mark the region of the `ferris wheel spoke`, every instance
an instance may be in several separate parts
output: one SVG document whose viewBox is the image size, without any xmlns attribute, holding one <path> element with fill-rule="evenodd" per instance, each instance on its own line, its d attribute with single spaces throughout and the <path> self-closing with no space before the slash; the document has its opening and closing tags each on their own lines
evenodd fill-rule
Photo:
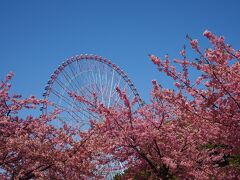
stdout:
<svg viewBox="0 0 240 180">
<path fill-rule="evenodd" d="M 89 71 L 89 76 L 87 76 L 88 80 L 87 78 L 88 84 L 89 82 L 91 86 L 93 83 L 92 83 L 90 74 L 92 73 L 92 68 L 90 67 L 91 65 L 90 60 L 86 60 L 87 67 L 88 73 Z"/>
<path fill-rule="evenodd" d="M 92 75 L 92 79 L 93 77 L 96 92 L 100 92 L 96 94 L 102 93 L 101 81 L 98 77 L 98 71 L 96 70 L 99 70 L 99 67 L 98 68 L 97 65 L 99 66 L 99 63 L 100 62 L 95 61 L 93 66 Z M 99 86 L 100 83 L 100 88 Z"/>
<path fill-rule="evenodd" d="M 118 84 L 116 84 L 114 93 L 116 97 L 116 102 L 115 100 L 114 107 L 116 105 L 120 98 L 118 93 L 117 95 L 116 87 L 122 88 L 120 86 L 121 78 L 119 78 Z"/>
<path fill-rule="evenodd" d="M 92 78 L 93 82 L 93 85 L 96 86 L 92 88 L 95 89 L 95 92 L 98 91 L 94 88 L 96 88 L 97 84 L 97 82 L 94 76 L 94 74 L 92 70 L 91 73 Z"/>
<path fill-rule="evenodd" d="M 73 77 L 76 81 L 75 85 L 76 85 L 77 89 L 82 86 L 81 85 L 81 84 L 78 79 L 79 75 L 79 73 L 74 73 L 74 69 L 73 71 L 72 67 L 73 69 L 72 64 L 70 64 L 69 67 L 73 75 L 72 79 Z M 84 72 L 85 71 L 81 72 L 84 73 Z M 76 72 L 77 72 L 77 71 L 76 70 Z M 76 84 L 76 83 L 77 83 L 78 84 Z"/>
<path fill-rule="evenodd" d="M 120 100 L 120 96 L 118 94 L 118 97 L 115 103 L 115 105 L 120 104 L 118 103 Z M 127 84 L 125 81 L 124 86 L 121 90 L 125 91 L 126 88 L 128 84 Z"/>
<path fill-rule="evenodd" d="M 122 80 L 121 75 L 118 79 L 118 81 L 116 84 L 115 82 L 114 91 L 113 90 L 111 96 L 114 97 L 115 97 L 115 102 L 119 97 L 118 93 L 117 95 L 116 87 L 119 87 L 120 86 L 121 78 Z M 115 106 L 116 103 L 112 104 Z"/>
<path fill-rule="evenodd" d="M 62 106 L 58 104 L 55 104 L 55 107 L 58 108 L 62 109 L 62 110 L 70 115 L 70 117 L 72 117 L 75 121 L 79 123 L 82 123 L 87 120 L 84 120 L 84 118 L 88 118 L 88 119 L 92 118 L 100 120 L 97 116 L 93 115 L 93 113 L 89 113 L 87 110 L 83 109 L 74 108 L 75 110 L 74 112 L 73 110 Z M 82 117 L 78 115 L 78 113 L 82 115 Z"/>
<path fill-rule="evenodd" d="M 109 85 L 110 82 L 108 78 L 108 68 L 107 70 L 108 66 L 106 66 L 106 70 L 107 69 L 105 74 L 106 80 L 106 86 L 105 97 L 108 98 L 108 91 L 110 90 Z M 107 106 L 107 102 L 104 104 Z M 107 101 L 107 99 L 105 100 Z"/>
<path fill-rule="evenodd" d="M 66 87 L 66 84 L 65 84 L 58 79 L 56 79 L 56 81 L 60 87 L 61 86 L 64 90 L 66 89 L 70 92 L 71 92 L 73 91 L 69 89 L 67 85 Z M 81 93 L 82 96 L 87 96 L 87 98 L 91 98 L 90 97 L 88 94 L 84 94 L 83 91 L 83 90 L 80 85 L 80 83 L 78 87 L 80 88 L 76 89 L 74 86 L 74 90 Z M 91 91 L 87 88 L 84 89 L 88 90 L 89 92 Z"/>
<path fill-rule="evenodd" d="M 114 70 L 112 70 L 112 75 L 110 89 L 109 96 L 108 103 L 107 107 L 109 108 L 111 99 L 112 95 L 111 97 L 112 93 L 113 82 L 114 76 Z"/>
<path fill-rule="evenodd" d="M 96 94 L 100 94 L 101 90 L 100 81 L 99 81 L 97 72 L 95 72 L 94 76 L 95 76 L 96 81 L 95 86 L 96 86 L 96 90 L 98 93 Z M 97 69 L 95 70 L 97 71 Z"/>
<path fill-rule="evenodd" d="M 79 86 L 80 87 L 82 86 L 79 84 L 77 84 L 72 80 L 76 79 L 77 81 L 77 76 L 73 74 L 75 76 L 71 77 L 70 76 L 67 71 L 68 70 L 64 71 L 63 70 L 63 74 L 68 83 L 68 85 L 70 85 L 74 90 L 74 91 L 78 90 Z"/>
<path fill-rule="evenodd" d="M 78 86 L 74 84 L 76 86 L 73 86 L 73 82 L 72 84 L 70 80 L 71 78 L 66 71 L 63 70 L 62 73 L 65 79 L 66 80 L 67 80 L 69 87 L 70 85 L 72 89 L 73 88 L 74 91 L 76 91 Z M 69 77 L 66 77 L 67 76 Z"/>
<path fill-rule="evenodd" d="M 103 93 L 102 80 L 100 74 L 100 69 L 96 69 L 95 75 L 96 81 L 96 88 L 98 92 L 99 98 L 99 99 L 102 103 L 104 100 Z"/>
<path fill-rule="evenodd" d="M 64 85 L 61 81 L 57 80 L 56 81 L 60 87 L 61 86 L 65 91 L 67 89 L 69 93 L 70 92 L 72 91 L 66 87 L 68 86 L 63 87 L 65 86 Z M 53 89 L 55 93 L 55 95 L 58 94 L 60 98 L 60 94 L 56 91 Z M 65 98 L 67 97 L 63 96 L 63 95 L 62 93 L 61 97 L 66 97 Z M 67 98 L 67 99 L 68 99 L 69 98 Z"/>
<path fill-rule="evenodd" d="M 73 106 L 73 104 L 71 100 L 60 94 L 55 91 L 53 91 L 53 95 L 54 94 L 60 99 L 66 103 L 67 105 L 72 106 Z M 63 107 L 64 109 L 63 110 L 69 109 L 67 107 L 62 106 L 58 103 L 59 104 L 55 103 L 54 105 L 59 107 L 62 108 Z M 83 113 L 81 111 L 78 113 Z M 75 102 L 74 104 L 76 104 Z M 76 106 L 78 106 L 77 104 Z"/>
<path fill-rule="evenodd" d="M 81 117 L 74 112 L 70 111 L 72 112 L 67 111 L 66 110 L 67 114 L 71 115 L 69 116 L 75 120 L 75 122 L 80 123 L 82 124 L 83 122 L 82 120 L 81 122 L 82 118 L 83 117 Z M 83 114 L 83 113 L 82 112 L 82 114 Z"/>
<path fill-rule="evenodd" d="M 107 71 L 105 65 L 104 67 L 104 71 L 102 71 L 102 74 L 101 74 L 103 78 L 102 81 L 102 94 L 103 98 L 102 99 L 102 103 L 106 106 L 105 98 L 106 96 L 105 91 L 106 93 L 106 86 L 107 80 L 104 72 L 106 72 Z"/>
<path fill-rule="evenodd" d="M 65 91 L 65 90 L 69 90 L 67 91 L 69 92 L 73 91 L 69 89 L 67 85 L 66 87 L 66 84 L 65 84 L 58 79 L 56 79 L 57 84 Z"/>
<path fill-rule="evenodd" d="M 100 67 L 98 70 L 98 74 L 100 85 L 101 99 L 103 103 L 103 93 L 102 80 L 100 73 Z"/>
<path fill-rule="evenodd" d="M 82 124 L 76 123 L 78 124 L 72 123 L 72 119 L 70 118 L 68 117 L 70 116 L 58 116 L 58 118 L 62 124 L 67 124 L 71 126 L 76 129 L 76 128 L 80 129 L 78 128 L 83 128 L 81 127 L 88 125 L 86 126 L 90 126 L 90 124 L 88 123 L 80 123 Z M 58 123 L 60 122 L 56 122 L 54 123 Z"/>
<path fill-rule="evenodd" d="M 78 111 L 80 113 L 84 115 L 85 115 L 82 111 L 86 112 L 86 113 L 90 114 L 95 118 L 99 119 L 98 117 L 93 115 L 93 113 L 91 113 L 84 108 L 83 108 L 78 105 L 83 105 L 83 103 L 76 103 L 74 100 L 74 105 L 76 106 L 73 106 L 73 104 L 71 100 L 60 94 L 53 90 L 52 92 L 57 96 L 60 98 L 62 98 L 62 100 L 70 106 L 74 107 L 74 109 Z M 56 105 L 61 107 L 61 105 L 57 104 Z M 79 108 L 76 108 L 77 107 Z"/>
<path fill-rule="evenodd" d="M 74 76 L 75 77 L 76 77 L 78 73 L 77 72 L 73 65 L 73 63 L 70 63 L 69 66 L 70 71 L 71 71 Z"/>
<path fill-rule="evenodd" d="M 81 118 L 83 117 L 80 117 L 77 113 L 77 112 L 86 117 L 90 117 L 81 111 L 83 111 L 87 113 L 88 114 L 90 113 L 84 110 L 85 109 L 80 109 L 74 108 L 75 110 L 74 112 L 73 109 L 70 109 L 58 104 L 55 104 L 55 107 L 58 108 L 62 109 L 63 111 L 71 115 L 70 117 L 72 116 L 71 112 L 72 113 L 78 117 L 80 119 L 74 119 L 78 122 L 81 122 L 79 120 L 83 119 Z"/>
<path fill-rule="evenodd" d="M 64 111 L 60 117 L 60 115 L 58 116 L 57 117 L 58 120 L 64 124 L 65 123 L 72 123 L 72 121 L 75 121 L 77 124 L 82 123 L 84 122 L 80 121 L 82 118 L 83 117 L 81 117 L 75 113 L 71 112 L 68 111 L 71 111 L 66 109 L 66 108 L 62 111 Z M 57 105 L 54 106 L 57 108 L 61 108 L 61 106 Z M 65 117 L 64 115 L 65 113 Z M 67 114 L 69 115 L 66 115 Z"/>
<path fill-rule="evenodd" d="M 74 111 L 65 107 L 62 106 L 58 104 L 54 105 L 58 108 L 60 108 L 64 110 L 64 112 L 70 115 L 69 117 L 71 117 L 78 123 L 82 123 L 84 122 L 83 117 L 81 117 L 75 112 L 79 112 L 79 110 L 75 108 L 77 110 L 75 111 Z M 85 117 L 90 118 L 90 116 L 85 114 L 86 113 L 81 112 L 79 113 Z M 87 113 L 89 114 L 88 111 Z M 82 111 L 81 109 L 80 111 Z"/>
<path fill-rule="evenodd" d="M 52 93 L 59 98 L 59 100 L 60 104 L 63 99 L 66 103 L 66 101 L 70 103 L 72 102 L 72 98 L 71 100 L 67 95 L 67 97 L 60 93 L 59 93 L 53 89 L 52 88 Z"/>
<path fill-rule="evenodd" d="M 88 87 L 87 89 L 87 84 L 84 84 L 86 85 L 82 87 L 84 88 L 82 88 L 80 83 L 77 77 L 76 80 L 78 84 L 78 86 L 77 91 L 81 93 L 81 95 L 90 99 L 92 97 L 88 94 L 93 94 L 92 93 L 89 89 Z M 85 92 L 84 94 L 84 89 L 87 90 L 88 93 L 86 94 Z"/>
<path fill-rule="evenodd" d="M 88 92 L 88 93 L 92 95 L 94 92 L 93 88 L 93 84 L 94 84 L 90 76 L 84 75 L 86 76 L 82 76 L 83 80 L 84 83 L 85 81 L 85 87 Z M 88 68 L 87 73 L 90 74 L 91 72 L 90 68 L 89 70 Z"/>
<path fill-rule="evenodd" d="M 90 100 L 92 96 L 90 96 L 94 94 L 93 93 L 95 92 L 90 90 L 91 86 L 90 88 L 90 82 L 89 84 L 90 80 L 88 79 L 86 80 L 88 84 L 86 84 L 81 88 L 80 88 L 82 92 L 88 92 L 82 95 L 85 97 L 87 96 Z"/>
<path fill-rule="evenodd" d="M 95 88 L 94 87 L 95 91 L 93 93 L 97 94 L 95 95 L 99 95 L 99 94 L 101 91 L 100 87 L 98 86 L 97 82 L 94 84 Z M 99 99 L 98 98 L 98 100 L 99 100 Z"/>
</svg>

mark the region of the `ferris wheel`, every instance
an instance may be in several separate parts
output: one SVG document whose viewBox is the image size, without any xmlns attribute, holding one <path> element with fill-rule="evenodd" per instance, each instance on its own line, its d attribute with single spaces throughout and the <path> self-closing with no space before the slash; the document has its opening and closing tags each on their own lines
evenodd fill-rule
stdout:
<svg viewBox="0 0 240 180">
<path fill-rule="evenodd" d="M 106 107 L 111 107 L 122 106 L 121 101 L 115 87 L 118 87 L 125 92 L 130 101 L 135 97 L 139 107 L 144 104 L 136 88 L 124 72 L 117 66 L 107 59 L 100 56 L 94 55 L 82 54 L 69 58 L 60 65 L 58 67 L 50 77 L 45 88 L 45 91 L 43 95 L 45 99 L 52 103 L 51 105 L 45 104 L 43 105 L 42 110 L 43 114 L 48 115 L 54 109 L 59 109 L 62 111 L 56 119 L 53 126 L 61 127 L 64 123 L 75 128 L 79 128 L 82 132 L 90 128 L 90 120 L 103 121 L 97 114 L 90 110 L 86 104 L 80 102 L 70 96 L 69 93 L 73 92 L 85 98 L 89 101 L 94 101 L 95 98 Z M 112 179 L 112 176 L 117 173 L 116 171 L 109 175 L 107 179 Z"/>
<path fill-rule="evenodd" d="M 82 130 L 86 130 L 89 129 L 89 119 L 100 121 L 103 120 L 98 115 L 91 111 L 89 109 L 85 104 L 77 101 L 68 94 L 72 92 L 84 97 L 89 101 L 94 101 L 95 97 L 106 107 L 113 107 L 121 104 L 121 100 L 116 91 L 116 87 L 118 87 L 126 92 L 129 100 L 136 98 L 139 106 L 143 105 L 143 102 L 136 88 L 124 72 L 117 66 L 105 58 L 96 55 L 80 54 L 82 55 L 75 56 L 65 61 L 60 65 L 58 67 L 51 76 L 48 82 L 43 95 L 45 99 L 52 103 L 51 105 L 45 104 L 42 108 L 42 113 L 47 114 L 56 107 L 63 112 L 59 115 L 58 119 L 67 124 L 73 126 L 78 127 Z M 61 126 L 60 122 L 54 125 Z"/>
</svg>

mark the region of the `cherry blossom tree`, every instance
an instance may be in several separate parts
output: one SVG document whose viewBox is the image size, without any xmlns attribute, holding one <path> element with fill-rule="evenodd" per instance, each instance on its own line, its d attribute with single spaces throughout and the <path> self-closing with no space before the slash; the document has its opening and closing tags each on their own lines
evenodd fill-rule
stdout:
<svg viewBox="0 0 240 180">
<path fill-rule="evenodd" d="M 125 170 L 124 174 L 114 177 L 118 179 L 134 178 L 142 179 L 240 179 L 240 173 L 240 50 L 235 50 L 227 44 L 222 36 L 218 37 L 209 31 L 203 33 L 211 43 L 211 47 L 202 51 L 196 39 L 187 38 L 197 57 L 193 61 L 186 56 L 186 46 L 180 53 L 182 58 L 171 61 L 167 55 L 162 59 L 154 55 L 149 55 L 150 60 L 154 63 L 158 70 L 173 79 L 175 90 L 163 88 L 156 80 L 152 81 L 153 88 L 151 93 L 152 97 L 150 103 L 140 108 L 136 108 L 136 99 L 130 102 L 125 91 L 118 88 L 116 89 L 123 104 L 113 107 L 106 107 L 96 98 L 91 102 L 74 92 L 69 92 L 69 96 L 88 106 L 90 110 L 97 114 L 104 120 L 100 122 L 90 119 L 91 128 L 87 131 L 83 132 L 66 124 L 57 129 L 51 122 L 61 113 L 57 109 L 49 115 L 37 117 L 29 116 L 23 118 L 19 115 L 19 111 L 37 108 L 39 104 L 48 102 L 37 99 L 33 96 L 23 100 L 19 95 L 9 95 L 10 86 L 9 82 L 13 75 L 11 72 L 0 85 L 0 177 L 8 179 L 34 179 L 38 178 L 47 179 L 71 179 L 104 178 L 104 173 L 110 173 L 113 168 L 108 168 L 110 163 L 114 165 L 114 171 Z M 195 78 L 195 71 L 200 76 Z"/>
<path fill-rule="evenodd" d="M 11 86 L 9 82 L 14 74 L 10 73 L 0 85 L 0 175 L 1 179 L 30 179 L 34 178 L 49 179 L 82 179 L 90 176 L 95 177 L 94 170 L 97 162 L 90 161 L 94 154 L 89 150 L 92 148 L 86 148 L 85 143 L 87 139 L 81 138 L 83 139 L 77 141 L 72 137 L 81 136 L 79 131 L 66 126 L 66 125 L 59 129 L 56 129 L 50 122 L 56 117 L 59 112 L 57 111 L 53 112 L 50 116 L 42 116 L 38 117 L 28 116 L 25 118 L 20 118 L 19 111 L 36 108 L 40 103 L 48 103 L 43 100 L 39 100 L 32 96 L 26 99 L 21 99 L 21 96 L 15 95 L 10 96 L 9 91 Z"/>
<path fill-rule="evenodd" d="M 197 57 L 194 61 L 190 61 L 186 55 L 186 47 L 180 52 L 182 59 L 173 59 L 177 65 L 182 67 L 182 71 L 178 72 L 176 66 L 172 66 L 167 55 L 164 60 L 151 54 L 149 59 L 156 65 L 157 69 L 173 79 L 176 89 L 174 90 L 163 88 L 154 80 L 152 82 L 153 86 L 151 103 L 133 112 L 135 102 L 129 102 L 126 93 L 117 88 L 119 94 L 125 106 L 108 108 L 99 103 L 96 109 L 93 110 L 101 115 L 106 121 L 99 123 L 92 121 L 92 130 L 94 134 L 91 138 L 91 142 L 96 146 L 98 151 L 110 155 L 108 160 L 101 163 L 107 163 L 112 160 L 116 160 L 122 162 L 128 170 L 124 173 L 124 178 L 133 177 L 142 172 L 150 178 L 165 179 L 177 178 L 198 179 L 235 179 L 240 177 L 239 157 L 240 153 L 240 61 L 240 50 L 235 50 L 229 45 L 225 43 L 223 36 L 217 37 L 209 31 L 205 31 L 204 34 L 209 40 L 212 46 L 201 53 L 198 41 L 187 36 L 192 48 L 196 53 Z M 91 102 L 87 102 L 84 98 L 75 94 L 74 98 L 91 106 Z M 194 80 L 188 73 L 196 71 L 201 75 Z"/>
</svg>

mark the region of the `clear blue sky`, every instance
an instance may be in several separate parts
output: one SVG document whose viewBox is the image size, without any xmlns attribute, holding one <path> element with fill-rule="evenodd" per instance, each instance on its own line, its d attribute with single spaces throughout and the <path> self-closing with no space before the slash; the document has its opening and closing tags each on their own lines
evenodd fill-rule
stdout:
<svg viewBox="0 0 240 180">
<path fill-rule="evenodd" d="M 0 78 L 2 79 L 9 71 L 13 71 L 15 75 L 13 82 L 13 92 L 17 92 L 25 96 L 33 94 L 40 98 L 45 84 L 53 70 L 65 59 L 71 56 L 83 53 L 91 53 L 101 55 L 110 59 L 124 70 L 132 80 L 138 89 L 143 98 L 148 101 L 151 88 L 151 80 L 156 79 L 166 87 L 171 86 L 171 82 L 168 81 L 163 74 L 159 74 L 152 64 L 148 59 L 147 53 L 152 53 L 163 57 L 167 52 L 171 58 L 179 57 L 179 51 L 186 42 L 185 36 L 188 32 L 192 37 L 199 39 L 202 46 L 206 46 L 207 42 L 202 36 L 203 30 L 208 29 L 219 35 L 224 35 L 229 43 L 233 45 L 236 49 L 240 47 L 240 13 L 239 9 L 240 5 L 240 1 L 236 0 L 203 0 L 199 1 L 187 0 L 164 0 L 150 0 L 146 1 L 140 0 L 122 0 L 116 1 L 98 0 L 70 0 L 38 0 L 40 1 L 26 0 L 22 1 L 16 0 L 0 0 Z"/>
</svg>

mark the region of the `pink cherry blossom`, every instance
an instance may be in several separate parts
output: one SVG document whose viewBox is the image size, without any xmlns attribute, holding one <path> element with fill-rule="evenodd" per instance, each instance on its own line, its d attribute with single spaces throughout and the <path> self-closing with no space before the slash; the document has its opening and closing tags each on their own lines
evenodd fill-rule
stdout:
<svg viewBox="0 0 240 180">
<path fill-rule="evenodd" d="M 190 43 L 193 49 L 196 49 L 198 46 L 198 40 L 196 39 L 194 39 L 190 41 Z"/>
</svg>

